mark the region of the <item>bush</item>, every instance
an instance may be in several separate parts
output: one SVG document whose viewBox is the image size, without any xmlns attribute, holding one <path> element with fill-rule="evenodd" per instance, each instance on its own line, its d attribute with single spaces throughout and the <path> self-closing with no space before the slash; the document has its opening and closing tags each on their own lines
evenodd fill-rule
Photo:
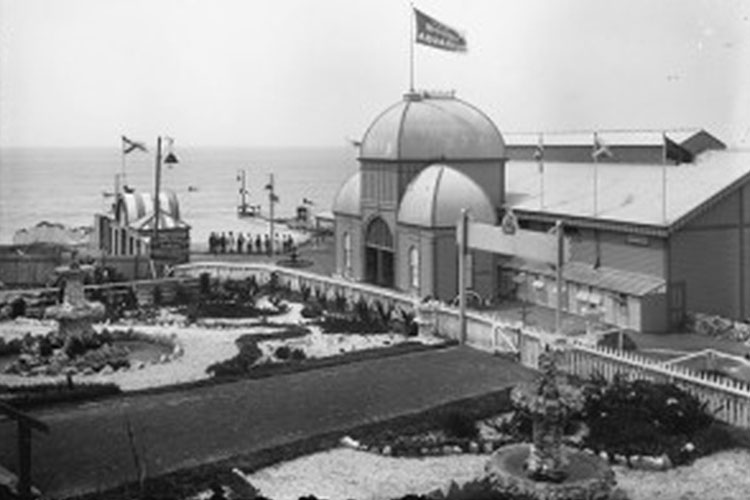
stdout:
<svg viewBox="0 0 750 500">
<path fill-rule="evenodd" d="M 305 303 L 305 304 L 309 301 L 310 297 L 312 291 L 310 286 L 305 284 L 301 284 L 299 292 L 303 303 Z"/>
<path fill-rule="evenodd" d="M 316 318 L 320 317 L 323 313 L 322 308 L 317 304 L 306 304 L 301 311 L 301 316 L 307 319 Z"/>
<path fill-rule="evenodd" d="M 27 305 L 23 298 L 18 297 L 11 302 L 11 307 L 10 318 L 14 319 L 18 317 L 22 317 L 26 315 Z"/>
<path fill-rule="evenodd" d="M 307 359 L 307 357 L 305 353 L 302 349 L 298 348 L 296 348 L 291 351 L 291 359 L 295 361 L 301 361 Z"/>
<path fill-rule="evenodd" d="M 443 416 L 441 426 L 447 436 L 462 439 L 473 439 L 477 437 L 478 431 L 475 420 L 471 416 L 464 412 L 460 411 L 452 411 Z"/>
<path fill-rule="evenodd" d="M 163 301 L 163 293 L 161 287 L 157 284 L 152 290 L 152 302 L 155 307 L 158 307 L 162 305 Z"/>
<path fill-rule="evenodd" d="M 237 342 L 239 349 L 239 353 L 235 356 L 227 360 L 210 365 L 205 371 L 215 377 L 239 376 L 247 374 L 251 370 L 253 366 L 262 356 L 262 352 L 257 345 L 257 342 L 246 337 L 250 336 L 242 336 Z"/>
<path fill-rule="evenodd" d="M 202 297 L 208 297 L 211 293 L 211 278 L 209 273 L 205 272 L 200 274 L 199 279 L 199 292 Z"/>
<path fill-rule="evenodd" d="M 707 405 L 685 391 L 671 384 L 655 383 L 643 380 L 630 381 L 618 376 L 609 384 L 601 377 L 594 377 L 587 384 L 584 390 L 585 401 L 582 415 L 590 431 L 586 445 L 596 450 L 606 450 L 609 454 L 638 455 L 658 455 L 666 453 L 674 460 L 678 460 L 682 446 L 710 427 L 714 420 L 707 410 Z"/>
<path fill-rule="evenodd" d="M 288 360 L 291 356 L 291 350 L 288 346 L 284 345 L 281 345 L 283 346 L 279 346 L 275 351 L 274 354 L 277 359 L 284 360 Z"/>
</svg>

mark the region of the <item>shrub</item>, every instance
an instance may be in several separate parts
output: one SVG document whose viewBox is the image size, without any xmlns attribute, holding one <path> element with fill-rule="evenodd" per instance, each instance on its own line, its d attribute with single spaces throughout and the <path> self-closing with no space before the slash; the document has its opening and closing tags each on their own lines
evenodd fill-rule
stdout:
<svg viewBox="0 0 750 500">
<path fill-rule="evenodd" d="M 284 360 L 288 360 L 291 356 L 292 351 L 291 350 L 288 346 L 284 345 L 281 346 L 280 346 L 275 350 L 274 354 L 277 359 Z"/>
<path fill-rule="evenodd" d="M 369 305 L 366 300 L 361 296 L 354 305 L 354 314 L 358 322 L 365 324 L 371 323 L 371 313 Z"/>
<path fill-rule="evenodd" d="M 18 317 L 22 317 L 26 315 L 27 305 L 24 299 L 19 297 L 11 302 L 11 307 L 10 318 L 14 319 Z"/>
<path fill-rule="evenodd" d="M 471 416 L 466 413 L 459 411 L 452 411 L 443 416 L 441 426 L 446 434 L 448 436 L 463 439 L 473 439 L 477 437 L 478 433 L 478 429 L 474 420 Z"/>
<path fill-rule="evenodd" d="M 300 289 L 300 295 L 303 303 L 307 303 L 309 301 L 310 297 L 312 291 L 309 285 L 303 284 L 301 284 Z"/>
<path fill-rule="evenodd" d="M 161 287 L 157 284 L 152 290 L 152 302 L 154 306 L 158 307 L 162 305 L 163 301 L 163 293 Z"/>
<path fill-rule="evenodd" d="M 417 336 L 419 332 L 418 325 L 416 321 L 416 316 L 415 312 L 406 310 L 401 310 L 401 319 L 403 323 L 403 334 L 410 336 Z"/>
<path fill-rule="evenodd" d="M 175 294 L 174 303 L 177 305 L 185 305 L 194 302 L 194 295 L 191 289 L 183 283 L 177 283 L 175 290 Z"/>
<path fill-rule="evenodd" d="M 238 341 L 239 353 L 230 359 L 210 365 L 205 371 L 215 377 L 238 376 L 246 374 L 251 370 L 253 366 L 262 356 L 262 352 L 257 345 L 257 342 L 253 341 L 246 336 L 242 336 Z"/>
<path fill-rule="evenodd" d="M 301 361 L 306 359 L 307 357 L 305 353 L 302 349 L 298 348 L 296 348 L 291 351 L 291 359 L 295 361 Z"/>
<path fill-rule="evenodd" d="M 208 297 L 211 293 L 211 278 L 209 273 L 205 272 L 200 274 L 199 279 L 199 292 L 202 297 Z"/>
<path fill-rule="evenodd" d="M 707 406 L 694 396 L 671 384 L 655 383 L 643 380 L 629 381 L 617 375 L 612 383 L 608 383 L 601 377 L 593 377 L 587 384 L 584 390 L 585 403 L 582 415 L 590 431 L 586 446 L 611 453 L 630 455 L 658 455 L 666 452 L 674 460 L 679 458 L 679 451 L 685 443 L 693 439 L 712 424 L 714 420 L 707 410 Z"/>
<path fill-rule="evenodd" d="M 320 288 L 315 288 L 315 298 L 317 303 L 321 308 L 326 309 L 328 304 L 328 298 L 326 293 L 324 289 Z"/>
<path fill-rule="evenodd" d="M 307 319 L 320 317 L 323 313 L 322 308 L 317 304 L 306 304 L 301 311 L 301 316 Z"/>
<path fill-rule="evenodd" d="M 347 311 L 348 307 L 348 301 L 345 294 L 341 292 L 336 292 L 334 299 L 334 309 L 338 312 L 343 313 Z"/>
</svg>

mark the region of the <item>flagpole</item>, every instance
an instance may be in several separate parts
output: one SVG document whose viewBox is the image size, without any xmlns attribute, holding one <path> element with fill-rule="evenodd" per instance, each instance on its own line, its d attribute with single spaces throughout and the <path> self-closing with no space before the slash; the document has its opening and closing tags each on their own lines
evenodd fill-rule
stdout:
<svg viewBox="0 0 750 500">
<path fill-rule="evenodd" d="M 412 94 L 415 90 L 414 81 L 414 66 L 415 50 L 414 46 L 415 44 L 414 25 L 415 23 L 414 6 L 413 2 L 410 2 L 410 39 L 409 43 L 410 53 L 410 57 L 409 59 L 410 63 L 409 72 L 410 70 L 409 90 Z"/>
<path fill-rule="evenodd" d="M 667 141 L 666 132 L 662 132 L 663 139 L 662 158 L 662 220 L 665 224 L 667 220 L 666 207 L 667 185 Z"/>
<path fill-rule="evenodd" d="M 274 177 L 273 173 L 270 174 L 269 189 L 269 212 L 270 216 L 269 225 L 269 253 L 272 257 L 274 254 L 274 214 L 274 204 L 275 200 L 274 185 Z"/>
<path fill-rule="evenodd" d="M 540 133 L 539 138 L 540 156 L 539 160 L 540 182 L 540 208 L 544 210 L 544 146 L 543 135 L 544 134 Z"/>
<path fill-rule="evenodd" d="M 593 215 L 596 216 L 598 211 L 598 195 L 597 191 L 598 185 L 598 145 L 598 136 L 597 132 L 594 132 L 594 151 L 593 158 L 594 162 L 593 189 Z"/>
</svg>

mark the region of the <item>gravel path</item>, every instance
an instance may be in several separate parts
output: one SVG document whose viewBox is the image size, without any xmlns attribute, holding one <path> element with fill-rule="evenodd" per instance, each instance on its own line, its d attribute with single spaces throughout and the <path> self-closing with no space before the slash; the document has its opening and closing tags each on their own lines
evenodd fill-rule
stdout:
<svg viewBox="0 0 750 500">
<path fill-rule="evenodd" d="M 445 490 L 453 479 L 460 484 L 482 476 L 488 457 L 484 455 L 467 455 L 411 459 L 385 457 L 369 453 L 341 448 L 304 457 L 258 471 L 248 476 L 248 480 L 266 496 L 275 500 L 295 500 L 303 495 L 314 494 L 320 498 L 368 500 L 386 500 L 410 494 L 425 494 L 438 489 Z M 720 453 L 697 460 L 694 464 L 664 472 L 648 472 L 619 467 L 615 468 L 618 486 L 624 489 L 632 500 L 744 500 L 750 498 L 750 452 L 739 450 Z"/>
</svg>

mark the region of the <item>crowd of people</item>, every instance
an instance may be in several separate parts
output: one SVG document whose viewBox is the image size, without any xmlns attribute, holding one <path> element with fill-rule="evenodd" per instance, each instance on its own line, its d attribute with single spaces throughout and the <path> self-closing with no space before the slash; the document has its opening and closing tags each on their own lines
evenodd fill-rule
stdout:
<svg viewBox="0 0 750 500">
<path fill-rule="evenodd" d="M 243 254 L 264 254 L 279 253 L 287 253 L 292 251 L 295 247 L 295 242 L 293 238 L 290 234 L 279 235 L 277 232 L 272 243 L 269 234 L 256 234 L 237 232 L 230 231 L 228 232 L 211 232 L 208 243 L 209 252 L 213 254 L 226 254 L 230 253 Z"/>
</svg>

